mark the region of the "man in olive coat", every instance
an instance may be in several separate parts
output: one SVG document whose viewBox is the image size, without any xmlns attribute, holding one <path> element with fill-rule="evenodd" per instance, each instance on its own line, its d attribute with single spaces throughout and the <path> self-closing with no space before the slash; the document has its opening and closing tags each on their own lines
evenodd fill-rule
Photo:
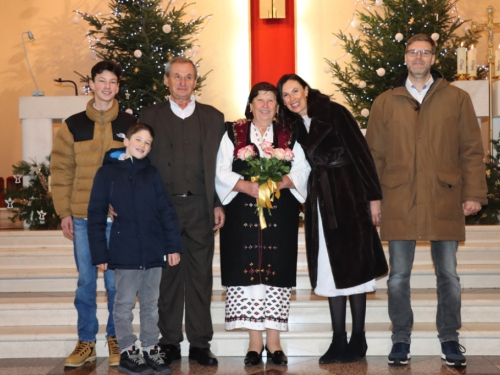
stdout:
<svg viewBox="0 0 500 375">
<path fill-rule="evenodd" d="M 373 156 L 382 188 L 383 197 L 381 209 L 381 239 L 389 241 L 390 269 L 388 284 L 389 304 L 389 313 L 393 326 L 392 339 L 393 345 L 389 358 L 389 365 L 407 365 L 410 358 L 410 339 L 413 322 L 413 316 L 410 299 L 410 279 L 416 241 L 430 241 L 437 282 L 438 304 L 436 322 L 442 350 L 441 358 L 450 366 L 465 366 L 464 348 L 458 343 L 458 330 L 461 326 L 461 294 L 456 255 L 459 241 L 465 240 L 464 216 L 475 214 L 487 203 L 487 191 L 483 158 L 484 154 L 479 127 L 471 100 L 467 93 L 446 81 L 441 74 L 431 69 L 435 59 L 436 44 L 428 35 L 418 34 L 408 40 L 405 54 L 406 72 L 396 79 L 391 88 L 374 100 L 369 120 L 366 138 Z"/>
</svg>

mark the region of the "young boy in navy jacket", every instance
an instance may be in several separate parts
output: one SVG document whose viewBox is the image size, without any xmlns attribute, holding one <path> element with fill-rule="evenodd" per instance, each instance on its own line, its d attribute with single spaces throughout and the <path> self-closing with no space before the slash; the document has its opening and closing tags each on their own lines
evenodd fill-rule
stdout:
<svg viewBox="0 0 500 375">
<path fill-rule="evenodd" d="M 118 369 L 130 375 L 144 375 L 148 374 L 163 375 L 171 373 L 171 369 L 164 361 L 159 348 L 158 310 L 159 286 L 163 267 L 179 265 L 182 245 L 178 221 L 167 192 L 164 188 L 157 170 L 151 165 L 147 156 L 150 151 L 154 136 L 154 130 L 146 124 L 136 123 L 128 129 L 124 142 L 125 148 L 110 150 L 106 153 L 102 167 L 98 170 L 93 183 L 88 210 L 88 234 L 93 265 L 105 270 L 109 268 L 114 270 L 116 294 L 113 315 L 121 357 Z M 140 337 L 143 354 L 134 346 L 137 338 L 132 332 L 133 310 L 137 293 L 140 304 Z M 106 223 L 110 204 L 116 214 L 112 227 L 108 245 L 105 235 Z"/>
</svg>

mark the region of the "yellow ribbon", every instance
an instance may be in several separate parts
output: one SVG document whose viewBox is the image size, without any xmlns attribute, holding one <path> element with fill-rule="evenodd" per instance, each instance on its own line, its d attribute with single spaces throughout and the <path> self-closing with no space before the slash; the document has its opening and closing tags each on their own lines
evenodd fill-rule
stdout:
<svg viewBox="0 0 500 375">
<path fill-rule="evenodd" d="M 272 201 L 274 200 L 274 195 L 278 200 L 280 197 L 280 191 L 276 182 L 273 181 L 269 178 L 266 183 L 259 185 L 259 196 L 256 201 L 260 224 L 261 229 L 267 228 L 267 224 L 264 215 L 264 208 L 273 209 Z M 251 182 L 259 182 L 260 176 L 251 176 Z"/>
</svg>

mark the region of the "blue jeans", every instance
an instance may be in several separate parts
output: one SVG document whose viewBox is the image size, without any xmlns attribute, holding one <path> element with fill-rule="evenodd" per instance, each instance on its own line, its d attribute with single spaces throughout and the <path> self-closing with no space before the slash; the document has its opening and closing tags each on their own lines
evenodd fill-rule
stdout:
<svg viewBox="0 0 500 375">
<path fill-rule="evenodd" d="M 437 293 L 438 301 L 436 323 L 440 342 L 451 341 L 458 341 L 458 330 L 461 326 L 461 293 L 460 280 L 456 272 L 457 264 L 456 254 L 458 247 L 458 241 L 431 241 L 431 252 L 437 278 Z M 388 284 L 389 308 L 389 315 L 393 325 L 392 338 L 393 343 L 399 342 L 412 343 L 410 338 L 413 322 L 413 312 L 411 308 L 410 293 L 410 279 L 415 250 L 416 241 L 389 241 L 390 265 Z"/>
<path fill-rule="evenodd" d="M 116 336 L 119 348 L 122 351 L 135 344 L 137 337 L 133 332 L 132 322 L 133 320 L 133 309 L 135 305 L 137 294 L 140 305 L 140 339 L 142 348 L 158 345 L 160 332 L 158 325 L 159 316 L 158 311 L 159 287 L 162 274 L 162 268 L 156 267 L 145 270 L 143 269 L 116 269 L 114 273 L 115 281 L 115 286 L 117 291 L 113 315 L 116 326 Z"/>
<path fill-rule="evenodd" d="M 74 253 L 76 265 L 79 273 L 77 286 L 74 303 L 78 316 L 77 328 L 79 340 L 86 342 L 91 342 L 96 341 L 96 337 L 99 327 L 98 319 L 96 315 L 97 311 L 96 295 L 98 270 L 96 266 L 92 264 L 87 232 L 87 220 L 83 219 L 73 218 L 74 230 Z M 115 328 L 112 314 L 116 291 L 114 285 L 113 270 L 108 270 L 104 272 L 104 282 L 107 293 L 108 308 L 109 314 L 106 330 L 107 334 L 106 337 L 115 336 Z M 107 222 L 106 236 L 109 242 L 109 238 L 112 222 Z"/>
</svg>

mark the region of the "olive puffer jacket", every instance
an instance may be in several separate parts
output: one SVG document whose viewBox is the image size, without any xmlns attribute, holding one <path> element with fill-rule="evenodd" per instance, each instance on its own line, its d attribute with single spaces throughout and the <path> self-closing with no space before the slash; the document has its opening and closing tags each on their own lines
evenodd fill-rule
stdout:
<svg viewBox="0 0 500 375">
<path fill-rule="evenodd" d="M 112 148 L 123 147 L 123 139 L 129 126 L 137 121 L 135 117 L 127 113 L 119 111 L 118 103 L 115 99 L 112 106 L 108 111 L 99 111 L 94 106 L 94 98 L 88 102 L 86 110 L 69 117 L 60 127 L 55 138 L 51 156 L 51 188 L 55 209 L 60 218 L 71 216 L 84 219 L 87 215 L 87 208 L 93 180 L 96 172 L 102 164 L 105 153 Z"/>
</svg>

